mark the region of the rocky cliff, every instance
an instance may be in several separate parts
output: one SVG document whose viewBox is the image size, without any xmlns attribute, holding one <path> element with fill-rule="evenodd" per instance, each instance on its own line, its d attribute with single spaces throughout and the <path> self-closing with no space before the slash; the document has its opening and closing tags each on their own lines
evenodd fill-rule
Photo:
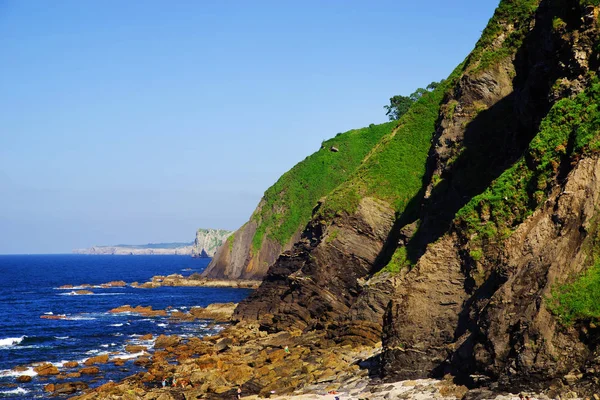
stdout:
<svg viewBox="0 0 600 400">
<path fill-rule="evenodd" d="M 319 199 L 327 194 L 354 172 L 372 148 L 395 128 L 396 123 L 392 122 L 337 134 L 334 138 L 323 142 L 320 149 L 296 165 L 267 190 L 249 221 L 240 228 L 217 252 L 214 258 L 203 274 L 206 278 L 251 279 L 262 279 L 270 266 L 282 251 L 289 250 L 300 237 L 302 231 L 311 218 L 313 209 Z"/>
<path fill-rule="evenodd" d="M 222 244 L 226 242 L 229 237 L 233 232 L 231 231 L 220 229 L 198 229 L 191 251 L 192 256 L 197 257 L 214 257 L 217 250 Z"/>
<path fill-rule="evenodd" d="M 423 97 L 367 154 L 360 165 L 318 203 L 298 239 L 269 268 L 261 287 L 235 309 L 235 319 L 259 322 L 262 330 L 275 331 L 294 329 L 323 330 L 338 343 L 374 343 L 383 339 L 381 373 L 385 379 L 417 378 L 450 373 L 470 384 L 493 382 L 492 387 L 537 387 L 559 393 L 566 384 L 584 394 L 598 389 L 599 354 L 597 321 L 600 317 L 600 263 L 597 258 L 600 155 L 599 7 L 594 0 L 503 0 L 472 53 L 439 88 Z"/>
</svg>

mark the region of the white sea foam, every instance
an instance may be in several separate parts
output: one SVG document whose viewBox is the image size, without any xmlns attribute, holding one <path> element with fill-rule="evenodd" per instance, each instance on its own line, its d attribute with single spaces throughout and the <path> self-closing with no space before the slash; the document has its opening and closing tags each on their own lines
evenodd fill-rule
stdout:
<svg viewBox="0 0 600 400">
<path fill-rule="evenodd" d="M 44 315 L 53 315 L 53 312 L 51 311 L 47 312 L 45 312 Z"/>
<path fill-rule="evenodd" d="M 123 326 L 123 323 L 117 323 L 115 324 L 110 324 L 110 326 L 117 327 L 119 327 Z"/>
<path fill-rule="evenodd" d="M 89 316 L 80 315 L 76 315 L 74 316 L 68 316 L 65 318 L 63 319 L 68 320 L 96 320 L 97 318 Z"/>
<path fill-rule="evenodd" d="M 33 370 L 33 367 L 30 367 L 26 370 L 22 371 L 18 371 L 10 369 L 4 370 L 0 370 L 0 377 L 16 377 L 25 375 L 30 376 L 34 376 L 38 374 Z"/>
<path fill-rule="evenodd" d="M 20 337 L 16 337 L 0 339 L 0 348 L 6 348 L 18 345 L 19 344 L 23 341 L 26 336 L 22 336 Z"/>
<path fill-rule="evenodd" d="M 131 359 L 137 358 L 144 355 L 148 355 L 148 353 L 144 351 L 140 351 L 142 352 L 134 353 L 119 353 L 114 355 L 114 358 L 118 358 L 126 360 Z"/>
<path fill-rule="evenodd" d="M 168 325 L 169 324 L 162 323 L 158 323 L 157 326 L 162 327 L 167 327 Z"/>
<path fill-rule="evenodd" d="M 68 339 L 71 337 L 67 336 L 55 336 L 55 339 L 66 340 L 64 339 Z"/>
<path fill-rule="evenodd" d="M 15 389 L 4 391 L 0 391 L 0 394 L 5 395 L 15 395 L 13 394 L 23 395 L 28 393 L 31 392 L 27 390 L 20 387 Z"/>
</svg>

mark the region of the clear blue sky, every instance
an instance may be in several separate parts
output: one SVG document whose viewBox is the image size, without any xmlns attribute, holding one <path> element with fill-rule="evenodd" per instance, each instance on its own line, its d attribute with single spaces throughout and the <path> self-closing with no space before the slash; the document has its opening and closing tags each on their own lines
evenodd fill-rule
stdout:
<svg viewBox="0 0 600 400">
<path fill-rule="evenodd" d="M 321 141 L 342 131 L 386 121 L 383 107 L 394 94 L 410 94 L 414 89 L 443 78 L 470 52 L 499 0 L 440 1 L 351 1 L 347 0 L 259 1 L 195 0 L 183 1 L 119 0 L 71 1 L 0 0 L 0 88 L 0 253 L 58 253 L 98 244 L 192 241 L 198 227 L 236 229 L 247 220 L 265 190 L 284 172 L 319 148 Z"/>
</svg>

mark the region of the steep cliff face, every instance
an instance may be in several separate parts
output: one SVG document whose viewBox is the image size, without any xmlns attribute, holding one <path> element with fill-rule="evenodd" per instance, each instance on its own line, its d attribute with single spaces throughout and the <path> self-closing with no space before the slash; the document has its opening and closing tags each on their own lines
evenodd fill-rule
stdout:
<svg viewBox="0 0 600 400">
<path fill-rule="evenodd" d="M 193 257 L 213 257 L 218 249 L 228 238 L 233 232 L 231 231 L 220 229 L 198 229 L 191 253 Z"/>
<path fill-rule="evenodd" d="M 300 237 L 302 231 L 310 220 L 313 209 L 320 198 L 326 195 L 354 172 L 368 153 L 382 137 L 389 134 L 396 126 L 395 121 L 340 133 L 333 138 L 322 143 L 320 150 L 303 160 L 282 176 L 273 186 L 268 189 L 248 222 L 238 230 L 230 240 L 220 248 L 203 275 L 208 278 L 251 279 L 262 279 L 270 266 L 284 250 L 289 250 Z"/>
<path fill-rule="evenodd" d="M 428 96 L 433 119 L 416 104 L 394 132 L 375 146 L 358 169 L 319 204 L 299 241 L 272 264 L 261 287 L 235 310 L 236 319 L 259 320 L 263 329 L 274 331 L 291 328 L 325 329 L 340 343 L 383 341 L 382 374 L 388 379 L 415 378 L 452 373 L 465 379 L 478 375 L 508 387 L 553 385 L 558 391 L 563 383 L 576 384 L 584 391 L 599 383 L 594 375 L 598 361 L 596 314 L 568 302 L 574 297 L 559 294 L 573 287 L 586 291 L 593 285 L 560 286 L 566 282 L 581 282 L 581 275 L 599 268 L 596 255 L 600 165 L 600 109 L 598 5 L 591 1 L 565 0 L 503 0 L 472 53 L 439 90 Z M 422 154 L 408 170 L 409 154 L 391 150 L 397 141 L 411 134 L 429 144 L 412 148 L 411 155 Z M 386 152 L 394 155 L 388 165 Z"/>
</svg>

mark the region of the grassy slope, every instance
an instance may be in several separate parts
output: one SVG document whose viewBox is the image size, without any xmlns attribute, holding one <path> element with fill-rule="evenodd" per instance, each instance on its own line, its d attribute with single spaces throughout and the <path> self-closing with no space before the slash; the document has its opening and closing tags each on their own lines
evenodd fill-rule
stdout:
<svg viewBox="0 0 600 400">
<path fill-rule="evenodd" d="M 252 219 L 258 222 L 258 227 L 252 243 L 253 251 L 259 250 L 265 235 L 283 245 L 288 242 L 298 229 L 309 222 L 313 209 L 321 197 L 326 195 L 334 188 L 346 179 L 357 167 L 368 153 L 382 137 L 390 133 L 397 126 L 397 120 L 386 123 L 349 131 L 324 142 L 321 149 L 304 160 L 280 177 L 278 181 L 265 192 L 260 209 L 253 214 Z M 338 153 L 330 150 L 331 146 L 338 148 Z"/>
<path fill-rule="evenodd" d="M 444 91 L 447 85 L 443 84 L 434 91 L 425 94 L 400 118 L 398 129 L 391 135 L 386 136 L 373 150 L 365 161 L 350 178 L 333 191 L 319 211 L 320 215 L 327 218 L 341 212 L 351 213 L 355 210 L 360 199 L 368 196 L 378 198 L 392 205 L 398 212 L 402 212 L 410 199 L 414 197 L 421 188 L 427 156 Z"/>
</svg>

